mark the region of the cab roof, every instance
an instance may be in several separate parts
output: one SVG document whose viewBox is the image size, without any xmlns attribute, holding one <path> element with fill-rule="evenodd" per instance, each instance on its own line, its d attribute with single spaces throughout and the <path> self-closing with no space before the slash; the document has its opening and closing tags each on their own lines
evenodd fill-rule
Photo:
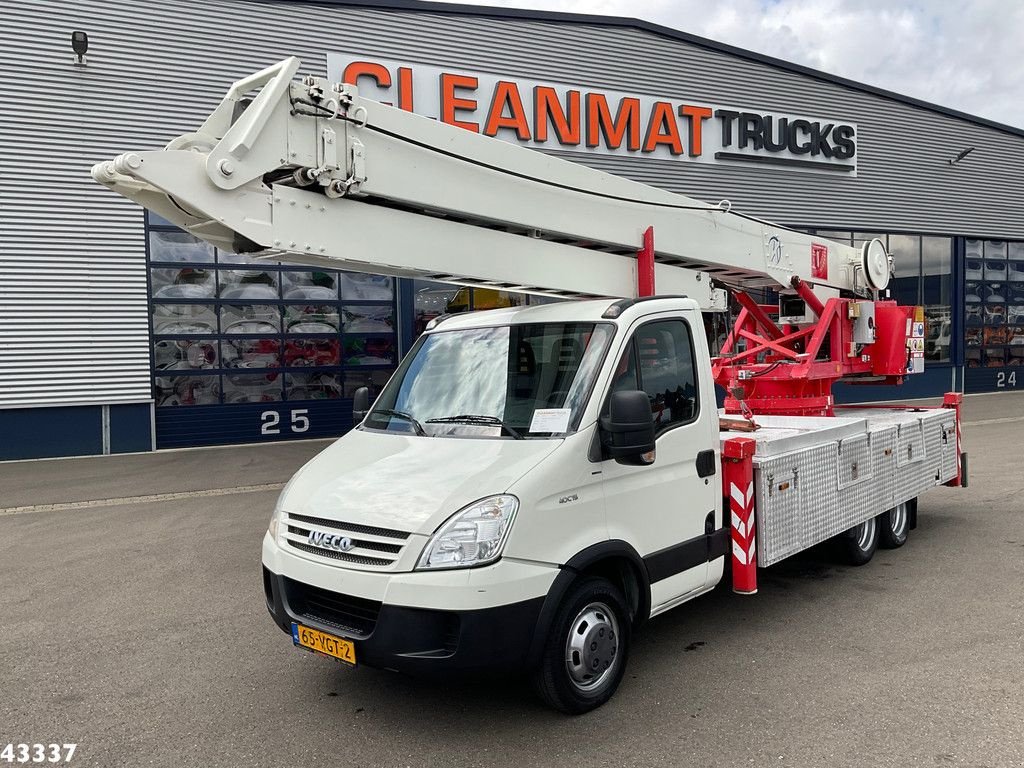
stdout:
<svg viewBox="0 0 1024 768">
<path fill-rule="evenodd" d="M 548 304 L 468 312 L 444 316 L 429 332 L 438 332 L 470 328 L 491 327 L 512 324 L 582 322 L 630 322 L 635 316 L 669 310 L 699 310 L 698 302 L 685 297 L 651 297 L 642 299 L 594 299 L 565 301 Z"/>
</svg>

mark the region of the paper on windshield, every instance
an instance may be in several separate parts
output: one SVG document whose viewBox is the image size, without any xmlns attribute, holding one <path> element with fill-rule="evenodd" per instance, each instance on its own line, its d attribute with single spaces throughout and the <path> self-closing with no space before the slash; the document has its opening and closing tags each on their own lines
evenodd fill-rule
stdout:
<svg viewBox="0 0 1024 768">
<path fill-rule="evenodd" d="M 534 411 L 529 431 L 536 433 L 562 433 L 568 430 L 571 409 L 564 408 L 560 409 L 538 409 Z"/>
</svg>

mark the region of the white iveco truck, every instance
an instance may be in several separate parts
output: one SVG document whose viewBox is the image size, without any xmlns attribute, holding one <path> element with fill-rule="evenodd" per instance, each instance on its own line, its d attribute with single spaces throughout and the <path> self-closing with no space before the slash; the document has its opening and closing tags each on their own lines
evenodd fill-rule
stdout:
<svg viewBox="0 0 1024 768">
<path fill-rule="evenodd" d="M 270 616 L 297 646 L 350 663 L 424 674 L 498 668 L 527 670 L 544 700 L 566 713 L 584 713 L 609 699 L 623 678 L 633 633 L 645 620 L 710 590 L 723 578 L 727 558 L 736 591 L 756 592 L 756 570 L 836 536 L 854 563 L 867 563 L 878 546 L 902 546 L 916 519 L 918 494 L 935 485 L 964 483 L 957 395 L 937 409 L 836 409 L 829 388 L 837 378 L 897 381 L 921 368 L 925 329 L 919 313 L 885 298 L 892 264 L 877 240 L 858 250 L 805 235 L 731 211 L 645 186 L 363 99 L 351 85 L 295 78 L 300 62 L 291 58 L 235 84 L 203 125 L 159 151 L 128 153 L 92 169 L 97 180 L 220 248 L 319 265 L 577 299 L 546 305 L 446 316 L 432 322 L 372 404 L 365 389 L 355 396 L 357 426 L 298 471 L 280 495 L 262 546 L 263 580 Z M 720 356 L 710 356 L 702 312 L 726 310 L 730 297 L 740 316 Z M 778 308 L 756 303 L 747 291 L 768 287 L 780 292 Z M 729 393 L 723 412 L 716 407 L 716 382 Z"/>
</svg>

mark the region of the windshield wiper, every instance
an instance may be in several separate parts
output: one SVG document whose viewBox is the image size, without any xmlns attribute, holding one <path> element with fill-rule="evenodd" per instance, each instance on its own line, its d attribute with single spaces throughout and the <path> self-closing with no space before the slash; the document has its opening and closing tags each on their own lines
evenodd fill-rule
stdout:
<svg viewBox="0 0 1024 768">
<path fill-rule="evenodd" d="M 524 439 L 524 435 L 501 419 L 493 416 L 466 414 L 451 416 L 434 418 L 428 419 L 426 423 L 455 423 L 483 425 L 499 425 L 515 439 Z"/>
<path fill-rule="evenodd" d="M 391 409 L 374 409 L 371 413 L 395 417 L 407 421 L 414 427 L 415 433 L 419 436 L 428 436 L 428 434 L 418 420 L 411 415 L 405 412 Z"/>
</svg>

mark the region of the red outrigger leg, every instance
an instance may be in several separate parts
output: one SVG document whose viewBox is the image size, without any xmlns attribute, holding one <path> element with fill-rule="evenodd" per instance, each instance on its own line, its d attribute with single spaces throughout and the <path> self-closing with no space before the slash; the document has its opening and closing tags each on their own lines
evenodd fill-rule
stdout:
<svg viewBox="0 0 1024 768">
<path fill-rule="evenodd" d="M 756 443 L 754 439 L 739 437 L 725 440 L 722 448 L 723 490 L 730 519 L 732 554 L 732 584 L 734 593 L 751 595 L 757 593 L 757 570 L 755 513 L 753 477 L 753 459 Z"/>
</svg>

